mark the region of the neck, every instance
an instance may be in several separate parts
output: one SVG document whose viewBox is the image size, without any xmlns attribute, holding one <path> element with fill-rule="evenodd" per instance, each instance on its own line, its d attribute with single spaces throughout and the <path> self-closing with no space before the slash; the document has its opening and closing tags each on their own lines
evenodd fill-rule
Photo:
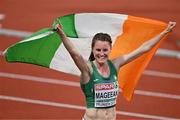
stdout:
<svg viewBox="0 0 180 120">
<path fill-rule="evenodd" d="M 97 68 L 103 68 L 108 66 L 107 63 L 108 62 L 103 63 L 99 63 L 96 61 L 95 60 L 95 64 Z"/>
<path fill-rule="evenodd" d="M 107 63 L 108 62 L 102 63 L 102 64 L 97 62 L 96 60 L 95 63 L 95 64 L 99 73 L 103 76 L 106 77 L 108 77 L 110 72 L 109 67 Z"/>
</svg>

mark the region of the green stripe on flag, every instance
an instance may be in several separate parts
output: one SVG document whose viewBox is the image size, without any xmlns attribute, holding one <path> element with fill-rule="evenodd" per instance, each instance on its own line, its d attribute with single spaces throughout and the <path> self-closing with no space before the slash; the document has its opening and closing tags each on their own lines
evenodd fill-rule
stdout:
<svg viewBox="0 0 180 120">
<path fill-rule="evenodd" d="M 65 33 L 68 37 L 77 38 L 78 38 L 78 37 L 75 27 L 75 14 L 72 14 L 68 15 L 61 17 L 58 18 L 60 21 L 63 27 L 63 29 Z M 55 27 L 58 23 L 58 22 L 59 21 L 55 20 L 52 26 L 53 30 Z"/>
<path fill-rule="evenodd" d="M 12 46 L 6 51 L 6 60 L 10 62 L 22 62 L 34 64 L 41 65 L 47 67 L 49 67 L 49 65 L 55 53 L 59 46 L 60 46 L 61 42 L 59 35 L 55 32 L 54 32 L 50 29 L 43 29 L 31 35 L 32 36 L 27 38 L 30 39 L 34 36 L 40 35 L 38 36 L 41 36 L 42 34 L 43 37 L 27 41 L 26 41 L 27 39 Z M 43 34 L 47 34 L 47 32 L 52 33 L 45 36 L 43 36 Z"/>
</svg>

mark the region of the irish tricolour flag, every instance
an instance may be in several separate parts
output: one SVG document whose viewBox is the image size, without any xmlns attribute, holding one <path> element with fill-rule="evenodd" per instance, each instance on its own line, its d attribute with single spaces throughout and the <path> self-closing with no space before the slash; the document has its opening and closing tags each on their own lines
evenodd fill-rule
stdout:
<svg viewBox="0 0 180 120">
<path fill-rule="evenodd" d="M 77 14 L 72 14 L 59 17 L 61 23 L 66 34 L 76 47 L 83 56 L 87 61 L 91 51 L 91 41 L 93 36 L 97 33 L 101 32 L 110 34 L 112 38 L 113 42 L 112 52 L 110 55 L 110 59 L 126 54 L 132 51 L 138 47 L 144 42 L 148 40 L 161 32 L 165 28 L 166 24 L 162 22 L 154 20 L 148 19 L 132 16 L 120 14 L 104 13 L 81 13 Z M 72 74 L 79 75 L 80 73 L 61 41 L 61 39 L 55 31 L 53 30 L 57 23 L 56 19 L 51 28 L 46 28 L 34 33 L 30 36 L 8 48 L 5 52 L 5 56 L 7 61 L 12 62 L 21 62 L 34 64 L 43 66 L 60 71 Z M 126 65 L 120 69 L 118 74 L 119 78 L 119 83 L 123 91 L 122 93 L 127 100 L 131 100 L 134 90 L 141 75 L 145 68 L 148 64 L 152 57 L 162 41 L 162 39 L 152 50 Z"/>
</svg>

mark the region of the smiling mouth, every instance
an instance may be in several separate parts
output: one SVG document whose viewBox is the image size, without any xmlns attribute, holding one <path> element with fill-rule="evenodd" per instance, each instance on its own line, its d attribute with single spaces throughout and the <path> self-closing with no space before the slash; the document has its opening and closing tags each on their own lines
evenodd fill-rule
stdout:
<svg viewBox="0 0 180 120">
<path fill-rule="evenodd" d="M 102 59 L 106 59 L 108 57 L 104 56 L 101 56 L 97 58 L 101 60 Z"/>
</svg>

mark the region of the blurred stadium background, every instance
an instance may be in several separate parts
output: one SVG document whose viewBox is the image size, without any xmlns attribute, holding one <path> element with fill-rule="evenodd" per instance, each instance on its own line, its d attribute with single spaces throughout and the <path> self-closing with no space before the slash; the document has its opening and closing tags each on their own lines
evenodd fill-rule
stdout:
<svg viewBox="0 0 180 120">
<path fill-rule="evenodd" d="M 20 63 L 7 63 L 2 56 L 2 52 L 11 45 L 21 40 L 25 36 L 46 27 L 51 27 L 52 24 L 55 18 L 64 15 L 72 13 L 89 12 L 107 12 L 125 14 L 142 17 L 159 20 L 166 22 L 171 21 L 176 21 L 177 23 L 176 27 L 170 35 L 161 46 L 157 53 L 153 58 L 141 78 L 133 99 L 130 103 L 126 101 L 120 96 L 118 100 L 117 111 L 117 119 L 159 119 L 163 120 L 180 119 L 180 35 L 180 0 L 115 0 L 111 1 L 105 0 L 72 0 L 70 1 L 64 0 L 0 0 L 0 22 L 1 26 L 0 31 L 0 54 L 1 52 L 0 61 L 0 119 L 81 119 L 85 110 L 85 103 L 84 98 L 79 86 L 79 78 L 78 77 L 55 71 L 38 66 Z"/>
</svg>

